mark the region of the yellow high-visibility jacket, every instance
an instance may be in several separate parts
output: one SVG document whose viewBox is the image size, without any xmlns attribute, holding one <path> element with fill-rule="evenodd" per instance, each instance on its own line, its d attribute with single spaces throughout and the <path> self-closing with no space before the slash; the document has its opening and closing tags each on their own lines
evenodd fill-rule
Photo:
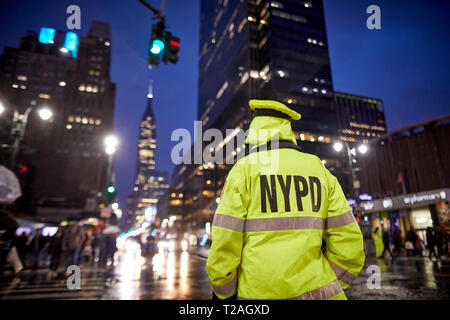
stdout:
<svg viewBox="0 0 450 320">
<path fill-rule="evenodd" d="M 337 180 L 324 166 L 318 157 L 290 148 L 273 149 L 251 153 L 237 162 L 229 172 L 212 224 L 212 243 L 206 267 L 214 293 L 222 300 L 237 294 L 238 298 L 245 299 L 346 299 L 344 291 L 362 270 L 365 259 L 362 234 L 349 205 Z M 270 134 L 258 134 L 265 130 L 278 129 L 278 139 L 296 142 L 289 120 L 268 116 L 254 117 L 250 126 L 250 134 L 246 142 L 256 146 L 261 146 L 275 137 Z M 326 240 L 326 253 L 321 252 L 322 239 Z"/>
<path fill-rule="evenodd" d="M 374 241 L 375 246 L 376 250 L 376 257 L 380 257 L 381 256 L 384 249 L 384 245 L 382 237 L 382 231 L 380 227 L 377 231 L 378 232 L 372 232 L 372 238 Z"/>
</svg>

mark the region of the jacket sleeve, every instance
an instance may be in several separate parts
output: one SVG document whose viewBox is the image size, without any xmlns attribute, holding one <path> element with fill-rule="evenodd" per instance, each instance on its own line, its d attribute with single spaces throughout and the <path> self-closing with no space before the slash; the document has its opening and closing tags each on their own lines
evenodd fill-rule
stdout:
<svg viewBox="0 0 450 320">
<path fill-rule="evenodd" d="M 363 238 L 362 233 L 338 181 L 327 169 L 326 171 L 328 186 L 328 210 L 325 228 L 323 236 L 326 242 L 326 250 L 325 255 L 330 265 L 335 272 L 340 283 L 343 289 L 347 289 L 349 286 L 357 277 L 364 265 L 365 259 L 365 253 L 363 247 Z"/>
<path fill-rule="evenodd" d="M 210 251 L 206 265 L 207 270 L 214 294 L 221 299 L 225 299 L 235 295 L 237 288 L 237 269 L 241 262 L 241 256 L 243 245 L 243 239 L 244 223 L 247 212 L 246 205 L 243 195 L 243 177 L 236 173 L 236 166 L 230 172 L 225 182 L 221 197 L 214 218 L 212 226 L 212 242 Z"/>
</svg>

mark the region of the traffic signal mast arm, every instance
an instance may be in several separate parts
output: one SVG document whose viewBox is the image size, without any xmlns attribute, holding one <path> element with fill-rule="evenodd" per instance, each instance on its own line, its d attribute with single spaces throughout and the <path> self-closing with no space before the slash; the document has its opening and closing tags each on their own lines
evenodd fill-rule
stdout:
<svg viewBox="0 0 450 320">
<path fill-rule="evenodd" d="M 164 1 L 166 0 L 161 0 L 161 8 L 162 9 L 158 10 L 152 7 L 146 2 L 142 0 L 138 0 L 138 1 L 151 11 L 155 16 L 155 17 L 159 18 L 163 23 L 164 21 L 164 12 L 163 14 L 164 8 Z"/>
</svg>

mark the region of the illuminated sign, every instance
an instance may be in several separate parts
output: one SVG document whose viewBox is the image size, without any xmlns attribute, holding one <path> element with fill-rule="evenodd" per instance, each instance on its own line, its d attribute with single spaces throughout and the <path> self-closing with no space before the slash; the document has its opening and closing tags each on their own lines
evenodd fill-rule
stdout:
<svg viewBox="0 0 450 320">
<path fill-rule="evenodd" d="M 72 57 L 75 58 L 77 57 L 77 51 L 79 43 L 78 36 L 73 32 L 67 32 L 65 37 L 64 46 L 68 51 L 72 52 Z"/>
<path fill-rule="evenodd" d="M 374 208 L 374 203 L 370 202 L 364 202 L 362 204 L 361 202 L 361 206 L 365 209 L 363 210 L 370 210 Z"/>
<path fill-rule="evenodd" d="M 359 199 L 362 200 L 369 200 L 369 201 L 373 199 L 373 197 L 371 195 L 367 194 L 361 194 L 360 196 L 359 194 Z"/>
<path fill-rule="evenodd" d="M 410 196 L 405 196 L 402 201 L 406 204 L 411 204 L 418 203 L 426 201 L 441 200 L 446 200 L 447 196 L 445 191 L 439 191 L 441 192 L 429 193 L 418 195 L 414 194 Z"/>
<path fill-rule="evenodd" d="M 354 199 L 350 199 L 352 198 L 348 199 L 348 203 L 351 207 L 352 206 L 356 204 L 356 200 Z"/>
<path fill-rule="evenodd" d="M 430 204 L 436 204 L 436 203 L 449 201 L 450 189 L 442 189 L 434 190 L 412 194 L 401 195 L 394 197 L 386 197 L 382 199 L 370 201 L 365 201 L 360 203 L 360 207 L 365 211 L 374 212 L 378 211 L 391 210 L 396 210 L 406 208 L 411 208 L 419 206 L 424 206 Z"/>
<path fill-rule="evenodd" d="M 391 198 L 384 198 L 382 202 L 383 208 L 391 208 L 393 206 L 393 202 Z"/>
<path fill-rule="evenodd" d="M 149 206 L 144 209 L 145 219 L 147 221 L 154 223 L 156 217 L 157 211 L 157 210 L 156 206 L 152 206 L 154 205 L 150 206 Z"/>
<path fill-rule="evenodd" d="M 56 30 L 54 29 L 45 27 L 41 27 L 39 35 L 39 42 L 46 44 L 53 44 L 54 42 L 54 38 Z"/>
</svg>

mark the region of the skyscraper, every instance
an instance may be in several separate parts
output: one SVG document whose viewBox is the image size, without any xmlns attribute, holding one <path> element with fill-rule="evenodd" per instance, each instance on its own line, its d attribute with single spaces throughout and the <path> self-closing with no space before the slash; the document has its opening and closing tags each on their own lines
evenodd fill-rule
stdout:
<svg viewBox="0 0 450 320">
<path fill-rule="evenodd" d="M 155 154 L 157 145 L 156 134 L 156 120 L 152 109 L 153 95 L 153 81 L 151 80 L 149 85 L 149 89 L 147 95 L 147 105 L 141 120 L 139 129 L 138 146 L 136 164 L 136 174 L 133 192 L 128 199 L 127 217 L 125 223 L 131 226 L 136 220 L 141 221 L 145 220 L 153 223 L 156 217 L 157 203 L 168 187 L 168 172 L 156 171 Z"/>
<path fill-rule="evenodd" d="M 302 118 L 291 123 L 298 143 L 305 152 L 317 155 L 338 178 L 345 190 L 349 190 L 350 183 L 345 155 L 333 151 L 332 143 L 344 136 L 342 131 L 348 125 L 340 123 L 335 103 L 324 11 L 322 0 L 282 0 L 278 1 L 256 0 L 221 0 L 215 1 L 201 0 L 201 9 L 198 97 L 198 119 L 202 121 L 203 129 L 216 128 L 222 132 L 227 143 L 234 144 L 234 155 L 243 150 L 242 145 L 237 145 L 235 136 L 239 129 L 247 130 L 252 116 L 247 102 L 251 99 L 268 99 L 280 101 L 301 114 Z M 230 166 L 226 164 L 203 163 L 202 165 L 182 164 L 176 166 L 171 179 L 176 192 L 182 192 L 192 209 L 186 212 L 185 221 L 193 221 L 190 230 L 205 230 L 206 223 L 212 221 L 216 200 Z"/>
<path fill-rule="evenodd" d="M 2 115 L 2 120 L 10 124 L 14 108 L 22 115 L 28 107 L 32 107 L 17 164 L 26 164 L 35 171 L 29 196 L 29 213 L 38 214 L 40 218 L 55 221 L 72 216 L 77 217 L 84 211 L 97 211 L 97 194 L 105 184 L 107 163 L 103 142 L 105 136 L 113 130 L 115 84 L 110 81 L 111 47 L 110 27 L 108 23 L 94 21 L 86 37 L 79 37 L 75 32 L 65 32 L 45 27 L 41 28 L 40 32 L 30 31 L 21 40 L 18 48 L 6 47 L 0 59 L 0 99 L 7 109 L 6 113 Z M 48 121 L 42 121 L 37 115 L 37 109 L 45 105 L 53 111 L 53 117 Z M 11 145 L 11 126 L 5 123 L 6 132 L 2 132 L 0 139 L 3 143 Z M 5 149 L 3 153 L 3 162 L 9 157 L 10 150 Z"/>
<path fill-rule="evenodd" d="M 322 1 L 265 1 L 257 0 L 241 1 L 202 1 L 201 10 L 201 20 L 198 115 L 206 128 L 233 128 L 240 125 L 245 127 L 251 114 L 248 105 L 248 99 L 271 99 L 281 101 L 302 114 L 302 120 L 293 123 L 294 129 L 315 138 L 304 142 L 302 146 L 306 151 L 328 157 L 333 157 L 321 142 L 336 135 L 338 126 L 333 101 L 333 89 Z"/>
</svg>

